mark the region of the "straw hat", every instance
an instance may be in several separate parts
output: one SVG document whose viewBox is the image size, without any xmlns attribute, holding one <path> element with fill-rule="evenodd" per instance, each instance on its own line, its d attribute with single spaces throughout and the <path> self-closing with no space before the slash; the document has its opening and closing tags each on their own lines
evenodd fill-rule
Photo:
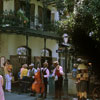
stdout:
<svg viewBox="0 0 100 100">
<path fill-rule="evenodd" d="M 79 64 L 78 68 L 79 70 L 83 70 L 89 68 L 84 64 Z"/>
<path fill-rule="evenodd" d="M 48 63 L 46 62 L 43 63 L 44 66 L 48 66 Z"/>
<path fill-rule="evenodd" d="M 34 66 L 34 64 L 32 63 L 28 66 Z"/>
<path fill-rule="evenodd" d="M 58 66 L 59 62 L 58 61 L 54 61 L 53 64 L 57 64 Z"/>
<path fill-rule="evenodd" d="M 25 68 L 29 66 L 27 64 L 23 64 L 23 68 L 24 66 Z"/>
</svg>

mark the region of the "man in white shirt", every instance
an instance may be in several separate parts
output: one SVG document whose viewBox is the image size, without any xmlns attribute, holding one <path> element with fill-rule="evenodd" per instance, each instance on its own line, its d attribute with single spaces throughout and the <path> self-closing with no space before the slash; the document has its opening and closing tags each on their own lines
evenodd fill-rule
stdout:
<svg viewBox="0 0 100 100">
<path fill-rule="evenodd" d="M 34 64 L 32 62 L 29 66 L 29 69 L 27 75 L 29 79 L 29 82 L 31 82 L 30 87 L 32 87 L 32 83 L 35 81 L 34 76 L 35 78 L 35 73 L 38 71 L 34 68 Z M 34 94 L 36 93 L 31 90 L 32 93 L 29 95 L 33 96 L 36 95 Z"/>
<path fill-rule="evenodd" d="M 60 66 L 58 61 L 54 61 L 53 64 L 55 68 L 52 75 L 55 79 L 54 78 L 55 82 L 55 98 L 58 99 L 58 98 L 61 99 L 62 91 L 63 77 L 64 74 L 62 66 Z"/>
</svg>

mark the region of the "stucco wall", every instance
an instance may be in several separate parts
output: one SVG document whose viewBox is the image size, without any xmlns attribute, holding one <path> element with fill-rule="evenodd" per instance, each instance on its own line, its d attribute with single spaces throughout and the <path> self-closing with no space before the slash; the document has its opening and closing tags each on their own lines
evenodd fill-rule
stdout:
<svg viewBox="0 0 100 100">
<path fill-rule="evenodd" d="M 3 2 L 3 10 L 6 11 L 4 10 L 10 11 L 10 10 L 14 11 L 14 0 L 7 0 L 9 1 L 5 0 Z"/>
<path fill-rule="evenodd" d="M 22 46 L 26 44 L 26 37 L 24 35 L 10 34 L 0 34 L 0 56 L 6 56 L 4 57 L 9 58 L 10 55 L 16 55 L 17 53 L 17 48 L 20 46 Z M 39 37 L 37 37 L 29 36 L 29 42 L 28 42 L 30 49 L 31 47 L 32 52 L 32 56 L 41 56 L 41 51 L 44 47 L 44 39 Z M 52 52 L 52 56 L 54 57 L 58 57 L 58 53 L 56 53 L 56 51 L 58 47 L 56 40 L 51 39 L 47 39 L 46 47 L 50 49 Z"/>
</svg>

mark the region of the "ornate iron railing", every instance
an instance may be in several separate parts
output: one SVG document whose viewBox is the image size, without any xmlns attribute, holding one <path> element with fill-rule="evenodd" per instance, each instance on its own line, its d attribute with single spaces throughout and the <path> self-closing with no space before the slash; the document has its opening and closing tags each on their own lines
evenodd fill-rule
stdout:
<svg viewBox="0 0 100 100">
<path fill-rule="evenodd" d="M 51 21 L 46 21 L 48 22 L 44 24 L 44 26 L 40 23 L 40 19 L 42 19 L 36 16 L 30 16 L 29 27 L 27 25 L 27 18 L 25 15 L 24 17 L 18 16 L 18 13 L 16 12 L 9 11 L 11 12 L 4 11 L 6 12 L 0 13 L 0 27 L 19 27 L 20 29 L 20 27 L 24 28 L 24 27 L 36 30 L 40 30 L 51 31 L 55 31 L 56 29 L 54 28 L 56 28 L 55 24 L 50 22 Z"/>
</svg>

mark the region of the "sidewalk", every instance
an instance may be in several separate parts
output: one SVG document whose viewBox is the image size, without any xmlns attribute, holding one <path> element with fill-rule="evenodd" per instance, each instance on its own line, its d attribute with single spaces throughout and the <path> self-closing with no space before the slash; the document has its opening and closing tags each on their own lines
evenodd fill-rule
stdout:
<svg viewBox="0 0 100 100">
<path fill-rule="evenodd" d="M 12 92 L 14 93 L 5 92 L 5 100 L 36 100 L 38 99 L 36 97 L 30 96 L 30 93 L 24 93 L 20 94 L 16 93 Z M 62 99 L 60 100 L 77 100 L 77 98 L 70 96 L 62 96 Z M 55 100 L 54 97 L 55 96 L 48 95 L 46 99 L 43 99 L 39 98 L 38 100 Z M 91 99 L 86 99 L 89 100 L 93 100 Z M 57 98 L 56 100 L 58 100 Z"/>
<path fill-rule="evenodd" d="M 30 93 L 24 93 L 20 94 L 13 92 L 14 93 L 5 92 L 5 100 L 36 100 L 36 97 L 30 96 Z M 42 99 L 40 98 L 37 100 L 55 100 L 54 97 L 55 96 L 48 95 L 46 99 Z M 60 100 L 76 100 L 78 99 L 73 99 L 73 97 L 70 97 L 62 96 L 62 99 Z M 57 98 L 56 100 L 58 100 Z"/>
</svg>

